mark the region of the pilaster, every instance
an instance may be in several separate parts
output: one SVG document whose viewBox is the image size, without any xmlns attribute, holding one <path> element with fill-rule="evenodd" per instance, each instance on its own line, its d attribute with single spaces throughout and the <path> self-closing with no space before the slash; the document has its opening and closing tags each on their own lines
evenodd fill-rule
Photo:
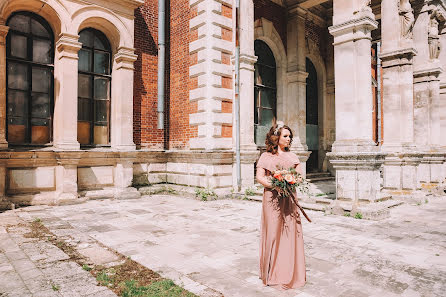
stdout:
<svg viewBox="0 0 446 297">
<path fill-rule="evenodd" d="M 333 151 L 327 155 L 336 172 L 337 199 L 350 201 L 356 206 L 362 201 L 376 201 L 380 199 L 381 182 L 380 175 L 380 168 L 384 160 L 384 154 L 377 152 L 377 148 L 373 141 L 372 128 L 372 84 L 370 72 L 371 58 L 370 52 L 371 44 L 371 31 L 379 27 L 370 7 L 365 4 L 361 6 L 364 1 L 346 1 L 334 0 L 334 7 L 333 26 L 329 27 L 329 31 L 334 37 L 335 84 L 336 140 L 333 146 Z"/>
<path fill-rule="evenodd" d="M 233 68 L 231 64 L 224 61 L 223 57 L 230 57 L 234 54 L 233 50 L 234 46 L 233 40 L 233 20 L 222 14 L 222 2 L 215 0 L 191 0 L 190 5 L 191 9 L 197 10 L 197 15 L 190 20 L 190 31 L 197 31 L 198 38 L 189 44 L 189 54 L 197 56 L 197 64 L 190 66 L 189 73 L 191 80 L 196 82 L 196 88 L 192 89 L 189 96 L 190 101 L 196 102 L 198 107 L 196 113 L 190 115 L 189 122 L 191 126 L 198 126 L 198 137 L 190 139 L 190 148 L 207 150 L 232 149 L 233 145 L 232 138 L 222 137 L 222 126 L 233 126 L 233 114 L 222 111 L 222 102 L 233 102 Z M 223 1 L 225 6 L 232 7 L 232 1 Z M 248 56 L 255 56 L 247 50 L 243 53 Z M 252 100 L 251 96 L 240 100 Z M 244 76 L 251 70 L 244 70 Z M 248 94 L 248 90 L 243 90 Z"/>
<path fill-rule="evenodd" d="M 133 142 L 133 84 L 134 82 L 133 77 L 134 69 L 133 65 L 137 58 L 133 48 L 120 47 L 114 58 L 114 68 L 112 74 L 112 87 L 111 110 L 111 146 L 113 150 L 128 151 L 135 150 L 136 146 Z M 113 81 L 120 83 L 113 83 Z"/>
<path fill-rule="evenodd" d="M 8 149 L 8 143 L 6 140 L 6 117 L 7 112 L 6 107 L 6 87 L 7 89 L 6 82 L 6 38 L 9 28 L 9 27 L 0 24 L 0 82 L 3 82 L 0 86 L 0 149 Z"/>
<path fill-rule="evenodd" d="M 66 33 L 61 33 L 56 44 L 55 75 L 55 94 L 54 121 L 53 130 L 54 128 L 54 147 L 59 150 L 78 150 L 80 146 L 77 140 L 77 128 L 78 112 L 77 99 L 78 77 L 78 52 L 82 46 L 78 41 L 79 36 Z"/>
</svg>

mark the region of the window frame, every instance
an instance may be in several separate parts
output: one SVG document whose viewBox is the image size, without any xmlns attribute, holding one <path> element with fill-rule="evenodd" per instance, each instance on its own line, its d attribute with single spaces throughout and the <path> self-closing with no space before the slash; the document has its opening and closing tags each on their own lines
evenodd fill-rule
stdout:
<svg viewBox="0 0 446 297">
<path fill-rule="evenodd" d="M 7 27 L 11 20 L 18 15 L 23 15 L 31 18 L 40 23 L 47 31 L 50 36 L 49 38 L 33 34 L 31 30 L 28 34 L 9 28 L 6 40 L 6 77 L 5 81 L 6 97 L 6 104 L 5 114 L 6 120 L 5 135 L 8 142 L 8 146 L 13 147 L 44 147 L 53 145 L 54 102 L 54 71 L 55 49 L 54 33 L 48 22 L 41 16 L 32 12 L 26 11 L 19 11 L 12 13 L 6 22 Z M 32 118 L 32 72 L 33 68 L 40 69 L 44 68 L 49 70 L 51 77 L 49 83 L 49 116 L 46 118 L 36 118 L 48 120 L 49 138 L 49 142 L 44 144 L 32 143 L 32 127 L 31 123 Z M 27 114 L 22 118 L 26 121 L 25 136 L 25 142 L 21 143 L 11 143 L 9 140 L 9 118 L 20 118 L 22 117 L 8 115 L 9 102 L 8 97 L 10 89 L 13 91 L 19 91 L 26 92 Z M 27 69 L 27 78 L 28 90 L 22 90 L 9 88 L 9 62 L 25 65 Z M 33 62 L 33 41 L 36 40 L 50 41 L 50 63 Z M 12 44 L 11 39 L 12 35 L 17 35 L 26 37 L 27 51 L 27 58 L 18 58 L 11 55 Z M 37 93 L 45 94 L 41 92 L 34 92 Z"/>
<path fill-rule="evenodd" d="M 256 62 L 254 66 L 255 67 L 254 76 L 254 112 L 254 132 L 260 124 L 262 119 L 262 110 L 272 110 L 273 114 L 273 118 L 277 118 L 277 65 L 275 62 L 275 57 L 267 43 L 261 40 L 255 40 L 255 42 L 260 42 L 264 44 L 270 51 L 270 53 L 264 53 L 267 54 L 271 54 L 274 61 L 274 65 L 275 66 L 260 62 Z M 260 76 L 260 70 L 258 66 L 266 67 L 269 70 L 274 71 L 274 86 L 268 86 L 263 84 L 257 83 L 256 74 L 258 71 Z M 272 107 L 263 106 L 261 100 L 261 91 L 266 90 L 272 91 L 272 95 L 275 99 Z M 258 147 L 265 147 L 265 144 L 257 145 L 256 134 L 256 132 L 254 136 L 254 141 Z M 254 53 L 258 56 L 258 53 Z M 257 93 L 257 98 L 255 97 Z"/>
<path fill-rule="evenodd" d="M 109 40 L 104 33 L 94 28 L 89 27 L 83 29 L 79 32 L 79 36 L 83 31 L 89 31 L 93 33 L 93 46 L 91 47 L 82 44 L 82 48 L 78 51 L 85 50 L 89 51 L 91 55 L 90 68 L 91 71 L 86 71 L 78 69 L 78 89 L 79 87 L 79 76 L 84 75 L 89 77 L 91 81 L 90 91 L 91 93 L 91 98 L 81 97 L 78 92 L 78 107 L 79 105 L 79 99 L 85 100 L 89 100 L 89 112 L 91 116 L 89 121 L 84 120 L 80 121 L 78 116 L 77 122 L 86 122 L 90 123 L 90 140 L 88 144 L 80 144 L 81 148 L 110 147 L 111 147 L 111 110 L 112 88 L 112 48 Z M 108 101 L 108 113 L 107 121 L 108 131 L 107 135 L 108 139 L 107 144 L 94 144 L 94 131 L 95 123 L 100 122 L 95 120 L 96 114 L 96 106 L 95 101 Z M 109 99 L 94 99 L 95 77 L 104 78 L 108 80 L 109 94 Z M 109 74 L 103 74 L 94 72 L 94 65 L 95 59 L 94 57 L 96 52 L 105 53 L 109 54 L 108 65 L 108 70 Z M 107 44 L 108 50 L 99 49 L 95 47 L 94 43 L 95 37 L 97 37 Z"/>
</svg>

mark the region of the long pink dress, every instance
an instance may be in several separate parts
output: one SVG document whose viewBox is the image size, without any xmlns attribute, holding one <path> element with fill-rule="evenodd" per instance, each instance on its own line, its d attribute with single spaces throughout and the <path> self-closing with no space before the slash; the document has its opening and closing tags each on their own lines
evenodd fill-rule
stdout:
<svg viewBox="0 0 446 297">
<path fill-rule="evenodd" d="M 260 257 L 260 277 L 265 285 L 276 287 L 282 289 L 298 288 L 304 286 L 306 281 L 306 276 L 304 248 L 301 219 L 300 213 L 297 206 L 288 199 L 282 199 L 279 205 L 272 202 L 273 195 L 277 195 L 277 192 L 265 188 L 263 196 L 261 224 Z M 261 156 L 256 166 L 266 169 L 266 176 L 270 175 L 272 171 L 280 169 L 287 169 L 291 167 L 295 167 L 300 163 L 298 158 L 294 153 L 286 152 L 279 155 L 274 155 L 265 151 Z"/>
</svg>

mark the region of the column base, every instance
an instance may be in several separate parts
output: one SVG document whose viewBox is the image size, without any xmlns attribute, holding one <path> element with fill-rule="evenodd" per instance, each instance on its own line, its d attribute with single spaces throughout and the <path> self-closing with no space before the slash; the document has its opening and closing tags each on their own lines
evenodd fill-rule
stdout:
<svg viewBox="0 0 446 297">
<path fill-rule="evenodd" d="M 136 150 L 136 145 L 134 144 L 122 144 L 116 145 L 112 144 L 111 146 L 112 150 L 123 151 L 132 151 Z"/>
<path fill-rule="evenodd" d="M 8 142 L 5 140 L 1 140 L 0 143 L 0 150 L 4 150 L 8 149 L 9 145 L 8 147 Z"/>
<path fill-rule="evenodd" d="M 69 150 L 80 150 L 80 144 L 77 142 L 55 142 L 54 145 L 53 145 L 56 151 L 59 150 L 64 150 L 62 151 Z"/>
<path fill-rule="evenodd" d="M 354 152 L 338 153 L 333 152 L 326 154 L 332 164 L 336 171 L 336 200 L 351 202 L 353 205 L 357 205 L 362 202 L 376 202 L 381 200 L 381 179 L 380 168 L 384 161 L 384 154 L 376 152 L 364 152 L 358 153 Z"/>
<path fill-rule="evenodd" d="M 386 155 L 383 166 L 383 186 L 385 190 L 391 191 L 396 195 L 406 195 L 408 191 L 412 191 L 418 189 L 417 174 L 417 168 L 420 163 L 422 156 L 421 154 L 413 153 L 390 153 Z"/>
<path fill-rule="evenodd" d="M 373 141 L 369 140 L 356 139 L 352 139 L 350 140 L 338 140 L 333 143 L 332 148 L 332 152 L 335 153 L 367 153 L 378 152 L 379 148 L 378 147 Z"/>
</svg>

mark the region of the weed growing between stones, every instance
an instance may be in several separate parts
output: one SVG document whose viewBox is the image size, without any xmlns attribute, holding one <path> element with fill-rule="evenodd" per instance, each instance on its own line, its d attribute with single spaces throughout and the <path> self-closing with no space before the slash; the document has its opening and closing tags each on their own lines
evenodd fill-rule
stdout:
<svg viewBox="0 0 446 297">
<path fill-rule="evenodd" d="M 199 198 L 203 201 L 208 201 L 210 198 L 217 199 L 217 195 L 216 194 L 212 189 L 206 188 L 196 188 L 195 191 L 195 196 Z"/>
<path fill-rule="evenodd" d="M 358 219 L 362 219 L 363 218 L 362 214 L 358 212 L 358 213 L 355 214 L 355 218 Z"/>
<path fill-rule="evenodd" d="M 63 239 L 59 238 L 43 225 L 42 221 L 35 219 L 30 225 L 30 232 L 24 235 L 26 238 L 37 238 L 41 240 L 47 241 L 58 247 L 84 270 L 90 272 L 96 279 L 99 285 L 107 287 L 119 296 L 126 297 L 163 297 L 167 296 L 172 297 L 197 297 L 197 296 L 176 285 L 170 280 L 162 278 L 159 274 L 134 261 L 112 250 L 119 258 L 118 264 L 111 267 L 107 267 L 99 265 L 90 266 L 87 259 L 77 251 L 75 247 L 71 245 Z M 53 283 L 51 288 L 55 291 L 60 290 L 59 286 Z"/>
</svg>

